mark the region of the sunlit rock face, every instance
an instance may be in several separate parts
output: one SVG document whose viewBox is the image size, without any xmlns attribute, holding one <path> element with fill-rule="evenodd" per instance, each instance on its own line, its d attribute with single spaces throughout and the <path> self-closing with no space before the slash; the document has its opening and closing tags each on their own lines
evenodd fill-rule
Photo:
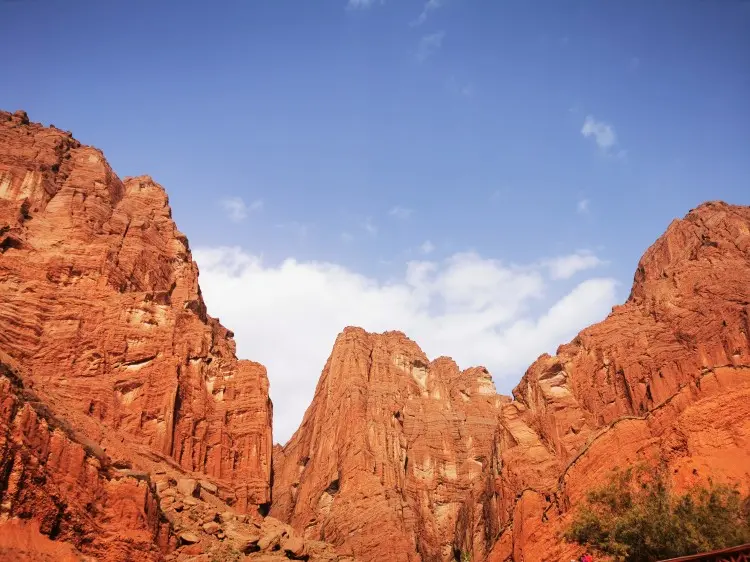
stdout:
<svg viewBox="0 0 750 562">
<path fill-rule="evenodd" d="M 492 477 L 496 428 L 501 405 L 510 399 L 498 396 L 488 372 L 481 367 L 461 371 L 451 359 L 442 357 L 431 363 L 416 344 L 399 331 L 373 335 L 358 328 L 347 328 L 337 339 L 301 427 L 284 448 L 277 449 L 274 464 L 274 498 L 272 513 L 313 537 L 321 537 L 366 560 L 452 560 L 461 549 L 484 553 L 495 540 L 497 518 Z"/>
<path fill-rule="evenodd" d="M 416 344 L 400 333 L 371 334 L 349 327 L 338 338 L 300 428 L 285 447 L 276 449 L 273 513 L 310 537 L 323 538 L 366 560 L 449 561 L 469 552 L 474 560 L 549 560 L 575 556 L 580 550 L 559 538 L 574 506 L 615 467 L 639 461 L 668 463 L 677 487 L 712 478 L 745 483 L 750 452 L 750 346 L 750 208 L 708 202 L 669 226 L 667 232 L 642 256 L 628 302 L 615 308 L 606 320 L 582 331 L 571 343 L 560 347 L 555 357 L 543 355 L 526 372 L 510 398 L 496 395 L 490 376 L 482 367 L 462 371 L 448 358 L 429 361 Z"/>
<path fill-rule="evenodd" d="M 236 360 L 233 334 L 206 313 L 187 239 L 175 226 L 165 191 L 147 176 L 119 179 L 99 150 L 80 144 L 68 133 L 29 122 L 24 113 L 0 113 L 0 349 L 22 366 L 29 385 L 60 415 L 104 447 L 120 447 L 124 442 L 142 445 L 157 454 L 173 459 L 182 469 L 204 473 L 222 482 L 233 505 L 241 510 L 269 502 L 272 441 L 267 374 L 260 364 Z"/>
<path fill-rule="evenodd" d="M 711 479 L 747 486 L 750 455 L 750 208 L 707 202 L 672 224 L 640 260 L 629 299 L 600 323 L 586 329 L 553 356 L 543 355 L 526 372 L 510 398 L 497 395 L 489 373 L 482 366 L 462 370 L 448 357 L 432 361 L 400 331 L 375 334 L 348 327 L 338 337 L 300 428 L 285 446 L 272 449 L 271 406 L 265 369 L 257 363 L 236 360 L 233 334 L 206 313 L 187 240 L 175 227 L 164 190 L 146 176 L 120 180 L 97 149 L 81 145 L 67 132 L 30 123 L 25 113 L 0 113 L 0 557 L 26 551 L 27 559 L 100 560 L 223 558 L 247 550 L 248 560 L 282 560 L 290 556 L 317 561 L 385 560 L 423 562 L 459 560 L 468 553 L 474 561 L 569 560 L 582 552 L 560 536 L 587 491 L 605 480 L 613 468 L 645 462 L 667 465 L 677 490 Z"/>
</svg>

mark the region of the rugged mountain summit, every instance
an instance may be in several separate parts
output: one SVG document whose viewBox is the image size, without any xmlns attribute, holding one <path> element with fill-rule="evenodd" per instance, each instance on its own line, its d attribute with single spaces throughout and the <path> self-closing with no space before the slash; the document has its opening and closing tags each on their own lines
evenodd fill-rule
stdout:
<svg viewBox="0 0 750 562">
<path fill-rule="evenodd" d="M 464 548 L 481 554 L 491 545 L 497 530 L 491 473 L 497 410 L 503 398 L 497 396 L 489 373 L 481 367 L 462 371 L 447 357 L 430 362 L 416 344 L 397 331 L 375 336 L 357 328 L 347 328 L 338 338 L 300 428 L 285 447 L 276 451 L 274 462 L 274 490 L 273 515 L 287 521 L 310 537 L 319 537 L 345 547 L 361 559 L 401 561 L 451 559 Z"/>
<path fill-rule="evenodd" d="M 197 282 L 198 272 L 184 235 L 174 225 L 165 191 L 148 177 L 118 179 L 99 150 L 81 145 L 65 132 L 29 123 L 24 114 L 1 114 L 0 119 L 0 279 L 0 348 L 25 368 L 36 391 L 106 448 L 109 429 L 174 459 L 186 470 L 203 472 L 226 483 L 227 491 L 241 508 L 270 501 L 271 411 L 265 369 L 260 365 L 236 359 L 232 334 L 207 314 Z"/>
<path fill-rule="evenodd" d="M 690 212 L 684 219 L 674 221 L 639 262 L 629 300 L 613 310 L 606 320 L 582 331 L 571 343 L 560 347 L 555 357 L 542 356 L 532 365 L 514 391 L 515 401 L 504 408 L 504 417 L 511 411 L 515 424 L 502 423 L 509 438 L 498 446 L 503 467 L 498 482 L 498 492 L 505 500 L 504 530 L 492 561 L 523 554 L 526 560 L 542 560 L 560 548 L 559 531 L 571 509 L 584 497 L 586 491 L 603 480 L 612 468 L 642 461 L 665 463 L 671 470 L 677 489 L 709 478 L 749 486 L 750 479 L 750 209 L 711 201 Z M 533 443 L 541 464 L 524 452 L 527 441 Z M 530 469 L 533 465 L 550 467 L 546 472 Z"/>
<path fill-rule="evenodd" d="M 300 428 L 284 448 L 275 450 L 272 513 L 313 538 L 324 538 L 365 560 L 448 561 L 467 553 L 477 560 L 547 560 L 570 559 L 578 548 L 563 542 L 559 534 L 572 506 L 614 467 L 640 460 L 668 463 L 678 486 L 709 477 L 745 484 L 750 476 L 750 324 L 750 208 L 708 202 L 673 224 L 645 254 L 638 267 L 630 298 L 604 321 L 583 331 L 553 357 L 543 355 L 532 365 L 514 391 L 514 399 L 496 395 L 489 375 L 482 367 L 462 371 L 448 358 L 429 362 L 417 345 L 400 333 L 372 334 L 351 327 L 340 334 Z"/>
<path fill-rule="evenodd" d="M 400 331 L 375 334 L 349 327 L 338 337 L 299 430 L 284 447 L 271 447 L 271 406 L 265 369 L 257 363 L 236 360 L 233 334 L 207 314 L 187 241 L 174 224 L 164 190 L 147 176 L 119 180 L 98 150 L 80 144 L 68 133 L 29 122 L 25 113 L 0 113 L 0 558 L 19 560 L 259 560 L 443 562 L 470 556 L 472 561 L 568 560 L 581 552 L 560 535 L 587 490 L 601 482 L 613 468 L 643 461 L 667 465 L 677 489 L 710 478 L 748 486 L 750 482 L 750 208 L 708 202 L 672 224 L 640 261 L 629 299 L 600 323 L 586 329 L 553 356 L 543 355 L 528 369 L 510 398 L 498 395 L 486 368 L 461 369 L 449 358 L 430 359 Z"/>
<path fill-rule="evenodd" d="M 283 526 L 269 530 L 258 513 L 267 511 L 271 497 L 272 411 L 265 368 L 257 363 L 236 360 L 233 334 L 207 314 L 187 240 L 175 227 L 165 191 L 147 176 L 119 180 L 98 149 L 82 145 L 64 131 L 31 123 L 24 112 L 0 113 L 0 435 L 0 527 L 0 554 L 11 547 L 33 559 L 61 555 L 62 540 L 74 546 L 64 557 L 94 556 L 102 560 L 162 560 L 167 553 L 180 557 L 236 547 L 238 554 L 275 547 L 281 556 L 292 532 Z M 296 537 L 291 549 L 320 560 L 334 560 L 334 554 L 312 555 L 321 549 Z M 203 481 L 182 501 L 176 491 L 179 481 Z M 261 539 L 270 533 L 278 536 L 264 546 Z M 230 520 L 210 523 L 226 511 Z"/>
</svg>

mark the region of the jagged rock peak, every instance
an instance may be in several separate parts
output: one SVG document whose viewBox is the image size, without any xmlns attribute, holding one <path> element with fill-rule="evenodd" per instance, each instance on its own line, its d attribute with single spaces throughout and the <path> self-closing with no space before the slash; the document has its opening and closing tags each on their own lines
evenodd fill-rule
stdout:
<svg viewBox="0 0 750 562">
<path fill-rule="evenodd" d="M 30 122 L 24 112 L 0 112 L 0 350 L 22 365 L 29 384 L 50 407 L 92 441 L 126 456 L 143 449 L 172 459 L 181 468 L 214 478 L 225 496 L 237 509 L 250 511 L 270 502 L 271 412 L 266 371 L 261 364 L 237 360 L 232 333 L 208 315 L 198 283 L 198 271 L 185 236 L 175 227 L 166 191 L 148 175 L 119 180 L 101 151 L 83 144 L 58 129 Z"/>
</svg>

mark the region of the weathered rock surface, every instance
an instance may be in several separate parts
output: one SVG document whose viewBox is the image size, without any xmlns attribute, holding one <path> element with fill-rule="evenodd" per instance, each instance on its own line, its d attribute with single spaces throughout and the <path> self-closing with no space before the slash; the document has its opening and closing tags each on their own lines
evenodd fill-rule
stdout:
<svg viewBox="0 0 750 562">
<path fill-rule="evenodd" d="M 185 237 L 175 226 L 164 190 L 147 176 L 119 180 L 98 149 L 81 145 L 66 132 L 30 123 L 24 113 L 0 113 L 0 348 L 24 367 L 33 390 L 51 407 L 103 448 L 122 448 L 121 438 L 172 458 L 184 469 L 209 475 L 225 488 L 228 500 L 241 510 L 270 502 L 271 438 L 271 406 L 265 369 L 260 364 L 236 360 L 233 334 L 207 315 L 198 284 L 198 273 Z"/>
<path fill-rule="evenodd" d="M 481 367 L 460 371 L 453 361 L 442 357 L 430 363 L 418 346 L 399 332 L 371 335 L 358 328 L 348 328 L 339 336 L 319 382 L 312 405 L 307 412 L 300 428 L 284 448 L 275 450 L 273 515 L 290 523 L 310 538 L 322 538 L 365 560 L 451 560 L 463 551 L 474 551 L 479 557 L 490 548 L 498 531 L 492 474 L 494 438 L 499 408 L 505 399 L 498 397 L 488 372 Z"/>
<path fill-rule="evenodd" d="M 503 468 L 496 486 L 503 507 L 501 524 L 505 530 L 490 560 L 520 559 L 522 553 L 525 560 L 564 559 L 571 551 L 558 537 L 573 508 L 591 487 L 601 482 L 613 468 L 640 461 L 665 463 L 671 469 L 677 489 L 711 478 L 738 484 L 747 491 L 750 469 L 750 208 L 714 202 L 701 205 L 681 220 L 676 220 L 640 260 L 628 302 L 614 309 L 606 320 L 582 331 L 571 343 L 560 347 L 555 357 L 543 356 L 532 365 L 514 391 L 515 401 L 504 408 L 504 440 L 498 447 Z"/>
<path fill-rule="evenodd" d="M 271 412 L 265 368 L 255 363 L 236 360 L 232 333 L 206 314 L 186 238 L 175 228 L 164 190 L 147 177 L 119 180 L 98 150 L 81 145 L 65 132 L 31 123 L 23 112 L 0 113 L 0 448 L 0 557 L 16 560 L 185 560 L 213 553 L 230 561 L 241 544 L 227 536 L 229 532 L 245 533 L 252 523 L 244 513 L 259 521 L 270 498 L 271 444 Z M 309 560 L 339 560 L 329 546 L 304 543 L 304 548 L 320 553 Z M 254 547 L 247 557 L 276 555 Z"/>
<path fill-rule="evenodd" d="M 85 559 L 84 553 L 102 561 L 125 561 L 135 559 L 153 561 L 162 559 L 162 551 L 169 548 L 169 525 L 159 511 L 157 499 L 146 478 L 140 478 L 112 467 L 106 455 L 95 445 L 81 443 L 66 421 L 54 417 L 32 392 L 28 391 L 6 357 L 0 356 L 0 530 L 0 553 L 3 559 L 39 559 L 47 554 L 73 560 Z M 63 544 L 56 545 L 44 536 Z"/>
<path fill-rule="evenodd" d="M 638 266 L 630 298 L 604 321 L 582 331 L 571 343 L 560 347 L 555 357 L 543 355 L 529 368 L 511 398 L 496 395 L 488 374 L 482 368 L 461 371 L 447 358 L 429 362 L 419 348 L 401 333 L 371 334 L 350 327 L 339 336 L 301 426 L 286 446 L 275 450 L 273 514 L 312 538 L 323 538 L 365 560 L 449 561 L 469 552 L 474 560 L 569 560 L 581 551 L 559 537 L 574 507 L 591 487 L 601 482 L 614 467 L 640 461 L 668 463 L 678 488 L 709 477 L 748 486 L 750 469 L 750 208 L 708 202 L 674 223 L 646 253 Z"/>
<path fill-rule="evenodd" d="M 69 133 L 31 123 L 24 113 L 0 113 L 0 558 L 15 560 L 157 560 L 354 561 L 446 562 L 469 554 L 474 561 L 569 560 L 581 552 L 559 536 L 586 491 L 606 478 L 612 468 L 641 461 L 666 463 L 678 488 L 711 478 L 748 486 L 750 477 L 750 208 L 708 202 L 674 223 L 641 259 L 628 301 L 551 356 L 543 355 L 529 368 L 510 398 L 497 395 L 489 373 L 481 367 L 462 370 L 448 357 L 432 361 L 402 333 L 371 334 L 349 327 L 339 336 L 299 430 L 285 447 L 271 448 L 271 407 L 265 370 L 260 364 L 236 360 L 232 334 L 206 313 L 187 241 L 174 225 L 165 192 L 147 176 L 119 180 L 98 150 L 79 144 Z"/>
</svg>

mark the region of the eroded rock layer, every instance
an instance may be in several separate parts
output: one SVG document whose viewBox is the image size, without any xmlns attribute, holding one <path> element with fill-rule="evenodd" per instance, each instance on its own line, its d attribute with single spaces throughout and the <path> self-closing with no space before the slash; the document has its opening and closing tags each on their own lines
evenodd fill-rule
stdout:
<svg viewBox="0 0 750 562">
<path fill-rule="evenodd" d="M 677 489 L 710 479 L 738 484 L 747 491 L 750 471 L 750 208 L 711 201 L 690 212 L 684 219 L 675 221 L 640 260 L 628 302 L 614 309 L 606 320 L 582 331 L 571 343 L 560 347 L 555 357 L 541 356 L 529 369 L 514 391 L 515 401 L 504 408 L 503 439 L 498 448 L 503 466 L 497 489 L 503 505 L 503 534 L 490 560 L 521 559 L 530 560 L 563 559 L 571 552 L 558 535 L 587 490 L 603 481 L 613 468 L 640 462 L 662 463 L 670 468 Z M 531 450 L 539 462 L 530 462 Z"/>
<path fill-rule="evenodd" d="M 324 538 L 366 560 L 447 561 L 469 554 L 472 560 L 566 560 L 580 553 L 579 547 L 564 542 L 560 535 L 575 506 L 592 486 L 599 484 L 613 468 L 638 461 L 667 463 L 678 488 L 710 477 L 747 486 L 750 469 L 750 208 L 708 202 L 674 223 L 640 260 L 629 301 L 613 310 L 606 320 L 582 331 L 571 343 L 560 347 L 555 357 L 543 355 L 529 368 L 511 398 L 496 395 L 489 375 L 481 368 L 462 371 L 448 358 L 429 362 L 419 348 L 401 333 L 372 334 L 349 328 L 339 336 L 300 429 L 274 459 L 274 500 L 272 512 L 312 538 Z"/>
<path fill-rule="evenodd" d="M 24 367 L 36 392 L 53 408 L 106 448 L 111 429 L 176 460 L 186 470 L 202 472 L 224 482 L 241 509 L 270 502 L 271 412 L 266 371 L 260 364 L 236 360 L 233 334 L 207 315 L 198 284 L 198 273 L 185 237 L 175 226 L 164 190 L 148 177 L 118 179 L 99 150 L 80 144 L 66 132 L 30 123 L 24 113 L 0 113 L 0 348 Z"/>
<path fill-rule="evenodd" d="M 94 444 L 85 444 L 78 441 L 73 430 L 65 420 L 54 417 L 35 395 L 24 388 L 22 380 L 8 364 L 7 358 L 0 357 L 0 503 L 0 559 L 19 559 L 24 552 L 30 560 L 38 559 L 44 554 L 66 557 L 78 561 L 81 550 L 100 561 L 160 560 L 170 541 L 169 525 L 159 510 L 157 498 L 150 487 L 147 475 L 113 467 L 102 450 Z M 17 537 L 32 535 L 31 544 L 25 545 Z M 54 539 L 57 544 L 42 537 Z"/>
<path fill-rule="evenodd" d="M 375 336 L 357 328 L 348 328 L 339 336 L 300 429 L 283 449 L 275 450 L 273 515 L 288 521 L 308 537 L 322 538 L 341 546 L 363 560 L 451 560 L 464 549 L 482 553 L 492 544 L 497 531 L 491 472 L 497 411 L 504 398 L 498 397 L 488 372 L 481 367 L 461 371 L 453 361 L 444 357 L 430 362 L 416 344 L 397 331 Z"/>
<path fill-rule="evenodd" d="M 747 487 L 750 480 L 750 208 L 708 202 L 674 223 L 641 259 L 628 301 L 552 355 L 543 355 L 529 368 L 510 398 L 497 395 L 489 373 L 480 367 L 462 370 L 448 357 L 432 361 L 400 331 L 375 334 L 348 327 L 336 341 L 302 425 L 286 446 L 271 449 L 271 406 L 265 369 L 257 363 L 236 360 L 233 335 L 207 314 L 187 241 L 174 225 L 164 190 L 147 177 L 118 179 L 98 150 L 79 144 L 69 133 L 31 123 L 23 112 L 0 113 L 0 556 L 21 560 L 277 560 L 445 562 L 470 556 L 474 561 L 569 560 L 581 551 L 560 537 L 577 503 L 615 467 L 641 461 L 666 464 L 678 489 L 710 478 Z"/>
</svg>

